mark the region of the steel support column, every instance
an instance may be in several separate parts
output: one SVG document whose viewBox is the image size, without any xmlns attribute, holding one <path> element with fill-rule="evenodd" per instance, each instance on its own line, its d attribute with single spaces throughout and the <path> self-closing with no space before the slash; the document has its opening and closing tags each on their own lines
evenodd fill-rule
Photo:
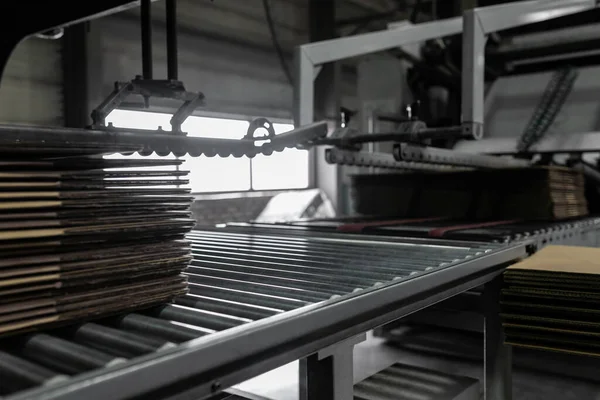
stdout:
<svg viewBox="0 0 600 400">
<path fill-rule="evenodd" d="M 63 97 L 63 117 L 65 126 L 73 128 L 83 128 L 88 124 L 89 114 L 89 109 L 88 105 L 89 97 L 88 72 L 89 61 L 88 60 L 88 23 L 82 23 L 65 28 L 62 42 Z"/>
<path fill-rule="evenodd" d="M 338 126 L 341 120 L 339 97 L 340 64 L 336 62 L 324 63 L 316 72 L 313 66 L 309 68 L 314 82 L 313 93 L 309 94 L 314 101 L 312 108 L 313 116 L 302 123 L 326 120 L 332 128 Z M 309 42 L 317 42 L 336 38 L 335 19 L 336 0 L 310 0 L 308 9 L 309 13 Z M 313 186 L 321 188 L 336 206 L 338 194 L 339 168 L 330 166 L 326 164 L 321 150 L 315 149 L 311 153 L 309 183 Z"/>
<path fill-rule="evenodd" d="M 512 400 L 512 379 L 511 375 L 512 367 L 512 347 L 504 344 L 504 336 L 500 316 L 500 296 L 502 285 L 502 275 L 500 275 L 485 285 L 483 294 L 484 316 L 485 320 L 484 325 L 484 400 Z"/>
<path fill-rule="evenodd" d="M 468 10 L 464 12 L 463 32 L 463 49 L 462 66 L 463 70 L 462 89 L 462 115 L 463 133 L 467 136 L 472 136 L 480 139 L 483 135 L 484 114 L 485 56 L 485 46 L 487 38 L 483 27 L 475 10 Z"/>
<path fill-rule="evenodd" d="M 300 360 L 300 400 L 347 400 L 353 398 L 353 351 L 355 345 L 366 340 L 366 334 L 363 334 L 326 348 L 317 353 Z"/>
<path fill-rule="evenodd" d="M 101 37 L 101 32 L 95 27 L 94 22 L 85 22 L 65 28 L 62 51 L 63 84 L 64 126 L 71 128 L 83 128 L 89 125 L 91 121 L 90 115 L 92 108 L 102 101 L 105 96 L 105 88 L 102 84 L 103 66 L 105 62 L 103 53 L 98 50 L 102 48 Z"/>
<path fill-rule="evenodd" d="M 323 65 L 322 69 L 314 81 L 315 88 L 314 99 L 314 113 L 316 120 L 332 120 L 337 122 L 340 120 L 339 111 L 338 88 L 339 64 L 335 62 L 331 62 Z M 315 42 L 332 39 L 336 38 L 335 19 L 335 0 L 310 0 L 309 5 L 309 38 L 310 42 Z"/>
</svg>

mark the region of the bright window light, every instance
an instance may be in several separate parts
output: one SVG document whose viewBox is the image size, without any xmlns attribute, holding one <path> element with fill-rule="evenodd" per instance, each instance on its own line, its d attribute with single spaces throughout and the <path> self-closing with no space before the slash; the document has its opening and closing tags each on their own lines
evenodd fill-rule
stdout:
<svg viewBox="0 0 600 400">
<path fill-rule="evenodd" d="M 124 110 L 117 109 L 111 112 L 106 119 L 106 124 L 111 123 L 116 127 L 136 129 L 145 129 L 154 130 L 160 127 L 164 130 L 169 131 L 171 130 L 170 121 L 171 116 L 169 114 L 140 111 Z"/>
<path fill-rule="evenodd" d="M 247 157 L 237 158 L 230 157 L 226 158 L 221 158 L 217 156 L 210 158 L 203 156 L 195 158 L 188 158 L 185 164 L 185 169 L 190 171 L 189 176 L 193 193 L 210 192 L 241 191 L 246 191 L 251 189 L 250 174 L 250 161 Z"/>
<path fill-rule="evenodd" d="M 181 169 L 190 171 L 189 179 L 193 193 L 241 191 L 256 190 L 276 190 L 304 188 L 308 187 L 308 150 L 288 149 L 270 156 L 259 155 L 251 160 L 246 157 L 238 158 L 230 157 L 226 158 L 214 157 L 210 158 L 203 156 L 195 158 L 188 156 L 182 158 L 186 160 Z M 246 120 L 191 116 L 187 119 L 181 129 L 191 137 L 239 139 L 245 135 L 250 122 Z M 160 126 L 164 131 L 170 131 L 170 114 L 125 110 L 114 110 L 107 118 L 107 123 L 110 122 L 117 127 L 137 129 L 156 129 Z M 293 129 L 292 124 L 272 124 L 277 134 Z M 120 155 L 114 155 L 109 158 L 125 157 Z"/>
<path fill-rule="evenodd" d="M 289 189 L 308 188 L 309 165 L 308 150 L 286 149 L 284 151 L 273 154 L 269 156 L 261 155 L 257 155 L 252 161 L 252 181 L 253 189 L 258 190 L 268 190 Z M 274 123 L 273 125 L 276 135 L 293 129 L 293 125 L 289 124 L 278 124 Z"/>
<path fill-rule="evenodd" d="M 200 117 L 193 116 L 188 118 L 182 126 L 183 132 L 188 132 L 188 136 L 195 137 L 233 139 L 240 139 L 245 135 L 249 125 L 249 121 L 231 119 Z"/>
</svg>

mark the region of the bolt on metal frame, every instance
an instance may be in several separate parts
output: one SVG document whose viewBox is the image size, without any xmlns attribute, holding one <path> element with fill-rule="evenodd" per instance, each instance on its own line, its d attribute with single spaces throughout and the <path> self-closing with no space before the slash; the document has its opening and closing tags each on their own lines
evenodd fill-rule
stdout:
<svg viewBox="0 0 600 400">
<path fill-rule="evenodd" d="M 465 12 L 463 17 L 459 17 L 414 25 L 393 26 L 387 30 L 312 43 L 298 46 L 295 51 L 295 80 L 294 121 L 297 126 L 313 123 L 314 114 L 314 81 L 321 69 L 323 64 L 382 51 L 414 43 L 459 33 L 464 30 L 463 40 L 462 91 L 462 128 L 464 133 L 477 139 L 483 137 L 484 127 L 484 75 L 486 35 L 492 32 L 552 19 L 595 8 L 597 4 L 597 0 L 533 0 L 472 9 Z"/>
</svg>

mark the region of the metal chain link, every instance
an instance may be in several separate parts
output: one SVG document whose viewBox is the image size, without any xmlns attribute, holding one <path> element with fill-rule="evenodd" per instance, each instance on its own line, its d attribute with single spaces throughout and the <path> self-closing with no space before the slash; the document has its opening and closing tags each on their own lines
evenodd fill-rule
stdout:
<svg viewBox="0 0 600 400">
<path fill-rule="evenodd" d="M 569 67 L 555 72 L 548 83 L 546 88 L 531 118 L 518 143 L 517 148 L 519 152 L 525 152 L 535 143 L 543 137 L 553 122 L 560 111 L 572 89 L 574 83 L 578 75 L 579 71 Z"/>
</svg>

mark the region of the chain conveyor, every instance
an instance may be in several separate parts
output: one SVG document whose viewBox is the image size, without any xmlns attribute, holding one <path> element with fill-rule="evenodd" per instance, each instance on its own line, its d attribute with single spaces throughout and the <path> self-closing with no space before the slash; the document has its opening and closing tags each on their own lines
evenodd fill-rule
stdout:
<svg viewBox="0 0 600 400">
<path fill-rule="evenodd" d="M 152 131 L 137 129 L 121 129 L 85 130 L 72 128 L 0 125 L 0 152 L 33 154 L 40 156 L 47 154 L 61 154 L 65 156 L 116 152 L 125 153 L 138 151 L 142 155 L 149 155 L 153 153 L 163 156 L 173 153 L 177 157 L 188 154 L 193 157 L 204 155 L 208 157 L 218 156 L 223 157 L 233 156 L 238 157 L 246 156 L 253 157 L 258 154 L 269 154 L 282 151 L 286 148 L 301 147 L 310 147 L 313 141 L 324 137 L 327 132 L 327 122 L 317 122 L 277 135 L 273 135 L 266 140 L 255 140 L 251 137 L 239 139 L 224 139 L 201 137 L 190 137 L 165 131 Z"/>
<path fill-rule="evenodd" d="M 44 331 L 6 337 L 0 340 L 0 387 L 6 399 L 58 399 L 129 398 L 153 392 L 153 398 L 162 398 L 159 389 L 188 392 L 193 386 L 195 398 L 203 398 L 258 374 L 293 360 L 305 357 L 321 349 L 491 280 L 506 264 L 526 254 L 525 245 L 417 239 L 378 238 L 366 235 L 318 234 L 304 237 L 258 228 L 231 228 L 193 231 L 188 235 L 194 258 L 186 273 L 189 283 L 189 294 L 176 299 L 175 303 L 127 314 Z"/>
<path fill-rule="evenodd" d="M 392 154 L 376 152 L 355 151 L 332 148 L 327 148 L 325 154 L 325 158 L 328 164 L 333 164 L 362 167 L 370 167 L 410 171 L 427 171 L 431 172 L 448 171 L 453 171 L 470 170 L 467 168 L 460 168 L 449 165 L 437 164 L 430 164 L 422 162 L 408 161 L 397 161 Z"/>
</svg>

